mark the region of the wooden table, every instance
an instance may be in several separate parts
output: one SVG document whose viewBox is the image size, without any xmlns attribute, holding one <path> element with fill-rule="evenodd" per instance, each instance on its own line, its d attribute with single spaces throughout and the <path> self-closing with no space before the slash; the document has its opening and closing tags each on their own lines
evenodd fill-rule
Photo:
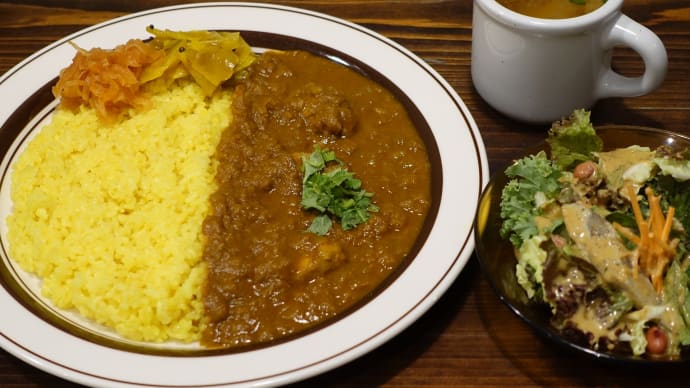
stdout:
<svg viewBox="0 0 690 388">
<path fill-rule="evenodd" d="M 361 358 L 337 369 L 296 385 L 301 386 L 494 386 L 498 387 L 537 386 L 575 387 L 580 386 L 688 386 L 688 372 L 684 366 L 637 368 L 602 363 L 567 352 L 541 339 L 499 302 L 483 277 L 474 256 L 454 284 L 440 301 L 418 321 L 394 339 Z M 523 146 L 543 139 L 547 127 L 523 125 L 503 117 L 481 100 L 471 84 L 470 66 L 472 1 L 468 0 L 400 0 L 296 1 L 276 2 L 326 13 L 361 24 L 395 40 L 427 61 L 455 88 L 473 114 L 485 142 L 492 172 L 519 155 Z M 669 65 L 667 78 L 659 89 L 647 96 L 602 101 L 592 109 L 594 124 L 614 123 L 653 126 L 690 134 L 690 4 L 685 0 L 626 0 L 623 12 L 652 29 L 660 36 L 668 51 Z M 0 73 L 7 71 L 21 60 L 50 43 L 82 28 L 123 14 L 176 3 L 164 0 L 137 1 L 133 0 L 37 0 L 18 2 L 0 2 Z M 73 385 L 36 369 L 0 350 L 0 387 L 67 387 Z M 643 65 L 635 53 L 617 48 L 614 65 L 620 72 L 630 75 L 640 74 Z"/>
</svg>

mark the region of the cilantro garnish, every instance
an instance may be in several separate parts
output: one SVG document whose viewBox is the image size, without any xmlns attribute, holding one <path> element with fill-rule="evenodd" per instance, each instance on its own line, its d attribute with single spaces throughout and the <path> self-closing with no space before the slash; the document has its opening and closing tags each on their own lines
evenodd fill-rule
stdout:
<svg viewBox="0 0 690 388">
<path fill-rule="evenodd" d="M 373 194 L 362 189 L 360 180 L 355 178 L 353 173 L 342 167 L 343 162 L 336 158 L 334 152 L 327 150 L 322 150 L 316 145 L 312 154 L 302 157 L 303 170 L 302 195 L 301 204 L 305 210 L 315 210 L 319 213 L 309 226 L 308 231 L 319 235 L 326 235 L 332 226 L 333 218 L 339 220 L 343 230 L 349 230 L 369 220 L 369 212 L 376 212 L 380 209 L 372 203 L 371 198 Z M 338 165 L 326 170 L 327 165 L 334 163 Z"/>
</svg>

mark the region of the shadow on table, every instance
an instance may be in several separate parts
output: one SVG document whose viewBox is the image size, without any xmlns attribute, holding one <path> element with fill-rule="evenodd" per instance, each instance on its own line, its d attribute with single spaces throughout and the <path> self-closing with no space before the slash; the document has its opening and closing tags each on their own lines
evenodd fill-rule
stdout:
<svg viewBox="0 0 690 388">
<path fill-rule="evenodd" d="M 62 388 L 78 388 L 83 386 L 64 380 L 58 378 L 30 365 L 7 353 L 3 352 L 0 355 L 0 363 L 4 366 L 9 364 L 13 370 L 17 370 L 17 373 L 7 374 L 3 374 L 4 370 L 0 367 L 0 387 L 11 387 L 24 388 L 39 387 Z"/>
<path fill-rule="evenodd" d="M 330 372 L 289 386 L 294 388 L 311 387 L 365 386 L 370 387 L 383 385 L 397 375 L 425 353 L 439 338 L 451 323 L 467 299 L 472 287 L 476 286 L 478 267 L 471 265 L 471 261 L 442 297 L 422 317 L 401 333 L 378 348 L 355 360 Z"/>
<path fill-rule="evenodd" d="M 591 119 L 595 125 L 613 124 L 624 125 L 632 125 L 672 130 L 674 128 L 664 128 L 664 124 L 656 120 L 650 115 L 646 115 L 642 114 L 643 111 L 632 109 L 626 104 L 626 100 L 617 98 L 603 100 L 598 102 L 593 109 Z"/>
</svg>

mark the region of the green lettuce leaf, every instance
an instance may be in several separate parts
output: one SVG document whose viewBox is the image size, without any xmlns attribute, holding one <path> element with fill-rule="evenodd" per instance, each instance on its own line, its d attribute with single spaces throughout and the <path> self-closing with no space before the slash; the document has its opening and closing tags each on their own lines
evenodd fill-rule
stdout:
<svg viewBox="0 0 690 388">
<path fill-rule="evenodd" d="M 664 280 L 664 302 L 672 307 L 680 316 L 684 324 L 683 326 L 676 329 L 683 335 L 679 337 L 681 345 L 688 345 L 690 338 L 690 306 L 690 290 L 688 286 L 690 282 L 687 272 L 682 270 L 678 260 L 675 260 L 671 262 Z"/>
<path fill-rule="evenodd" d="M 524 241 L 517 251 L 516 277 L 518 282 L 527 293 L 528 298 L 532 299 L 538 294 L 543 295 L 543 280 L 544 264 L 547 258 L 547 252 L 539 247 L 547 238 L 542 235 L 536 235 Z"/>
<path fill-rule="evenodd" d="M 602 139 L 598 137 L 594 128 L 590 120 L 590 112 L 585 110 L 580 109 L 573 112 L 569 118 L 554 122 L 548 134 L 547 142 L 551 150 L 551 159 L 561 168 L 565 170 L 571 169 L 576 165 L 584 161 L 593 159 L 593 153 L 603 150 L 603 143 Z"/>
<path fill-rule="evenodd" d="M 505 174 L 511 179 L 504 188 L 501 195 L 500 214 L 503 221 L 500 231 L 501 236 L 509 239 L 514 246 L 519 247 L 526 240 L 539 233 L 534 218 L 540 211 L 540 203 L 553 198 L 559 193 L 560 189 L 559 179 L 562 171 L 546 157 L 546 153 L 542 151 L 536 154 L 525 157 L 517 161 L 506 169 Z"/>
</svg>

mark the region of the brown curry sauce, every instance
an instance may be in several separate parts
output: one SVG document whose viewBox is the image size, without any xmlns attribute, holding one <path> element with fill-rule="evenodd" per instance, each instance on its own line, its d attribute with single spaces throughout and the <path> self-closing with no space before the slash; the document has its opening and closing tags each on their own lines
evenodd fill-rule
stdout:
<svg viewBox="0 0 690 388">
<path fill-rule="evenodd" d="M 219 187 L 211 199 L 211 213 L 204 222 L 203 231 L 207 239 L 204 255 L 209 270 L 204 292 L 205 309 L 210 321 L 203 334 L 202 343 L 214 347 L 233 347 L 265 343 L 292 335 L 331 319 L 374 291 L 396 268 L 410 251 L 421 229 L 430 206 L 431 177 L 429 160 L 425 146 L 403 107 L 389 91 L 349 68 L 304 51 L 266 52 L 248 69 L 247 74 L 234 85 L 233 124 L 224 134 L 217 149 L 219 164 L 216 179 Z M 365 223 L 344 232 L 337 223 L 325 237 L 305 232 L 315 215 L 301 208 L 301 155 L 312 153 L 315 143 L 332 151 L 362 183 L 365 190 L 374 193 L 373 202 L 380 210 Z"/>
</svg>

